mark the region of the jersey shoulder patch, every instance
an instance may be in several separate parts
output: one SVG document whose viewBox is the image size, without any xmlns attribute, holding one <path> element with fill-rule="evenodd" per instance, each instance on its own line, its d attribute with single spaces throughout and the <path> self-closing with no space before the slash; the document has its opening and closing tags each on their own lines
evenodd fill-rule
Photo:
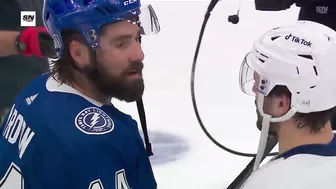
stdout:
<svg viewBox="0 0 336 189">
<path fill-rule="evenodd" d="M 78 129 L 82 132 L 86 134 L 93 135 L 97 135 L 106 134 L 114 130 L 114 123 L 110 116 L 107 114 L 101 109 L 97 107 L 88 107 L 79 112 L 75 118 L 75 124 Z"/>
</svg>

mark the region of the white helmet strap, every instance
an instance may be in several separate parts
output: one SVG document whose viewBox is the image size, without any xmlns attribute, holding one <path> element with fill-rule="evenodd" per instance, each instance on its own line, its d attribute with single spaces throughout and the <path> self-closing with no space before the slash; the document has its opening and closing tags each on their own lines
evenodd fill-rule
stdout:
<svg viewBox="0 0 336 189">
<path fill-rule="evenodd" d="M 268 114 L 264 113 L 263 109 L 264 99 L 264 95 L 260 94 L 257 94 L 258 101 L 257 102 L 257 107 L 259 112 L 263 118 L 261 131 L 257 153 L 253 171 L 257 170 L 259 167 L 266 147 L 267 141 L 269 134 L 270 123 L 273 122 L 280 122 L 288 120 L 293 117 L 297 110 L 295 107 L 291 107 L 291 109 L 284 115 L 280 117 L 276 118 L 272 118 L 272 116 Z"/>
</svg>

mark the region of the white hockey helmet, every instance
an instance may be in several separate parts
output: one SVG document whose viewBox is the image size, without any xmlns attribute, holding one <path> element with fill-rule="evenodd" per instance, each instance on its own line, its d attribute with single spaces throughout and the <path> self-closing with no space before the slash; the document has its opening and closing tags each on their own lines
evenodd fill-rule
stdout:
<svg viewBox="0 0 336 189">
<path fill-rule="evenodd" d="M 248 93 L 252 91 L 253 81 L 253 73 L 257 72 L 260 77 L 260 80 L 258 92 L 263 96 L 267 96 L 272 89 L 278 85 L 286 86 L 292 94 L 291 105 L 297 112 L 306 113 L 326 110 L 336 106 L 336 32 L 333 30 L 321 24 L 309 21 L 297 21 L 296 23 L 275 28 L 267 32 L 255 42 L 251 52 L 246 55 L 242 64 L 240 72 L 240 85 L 243 92 Z"/>
<path fill-rule="evenodd" d="M 261 161 L 262 155 L 265 149 L 269 132 L 270 122 L 282 122 L 292 118 L 296 112 L 307 113 L 327 110 L 336 106 L 336 32 L 333 30 L 321 24 L 309 21 L 298 21 L 292 24 L 281 26 L 268 31 L 254 43 L 252 51 L 246 55 L 240 69 L 240 85 L 243 92 L 247 93 L 252 92 L 252 88 L 255 82 L 253 76 L 256 71 L 259 77 L 258 89 L 254 89 L 257 93 L 258 102 L 257 106 L 259 113 L 263 116 L 262 127 L 259 142 L 258 151 L 254 165 L 254 170 L 258 169 Z M 284 115 L 276 118 L 266 114 L 263 110 L 264 97 L 268 95 L 276 85 L 286 86 L 291 93 L 291 109 Z"/>
</svg>

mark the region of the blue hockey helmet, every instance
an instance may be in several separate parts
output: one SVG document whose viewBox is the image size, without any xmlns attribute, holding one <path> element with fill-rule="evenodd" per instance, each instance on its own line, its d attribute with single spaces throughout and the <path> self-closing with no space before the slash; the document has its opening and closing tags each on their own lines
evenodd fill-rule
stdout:
<svg viewBox="0 0 336 189">
<path fill-rule="evenodd" d="M 142 35 L 155 34 L 160 31 L 160 26 L 155 11 L 151 5 L 141 6 L 140 0 L 45 0 L 43 7 L 43 20 L 46 27 L 52 37 L 53 37 L 56 50 L 60 56 L 64 46 L 62 36 L 61 34 L 63 30 L 75 30 L 81 33 L 88 45 L 94 49 L 99 48 L 99 33 L 101 28 L 105 25 L 114 23 L 119 21 L 128 20 L 139 25 L 141 27 Z"/>
</svg>

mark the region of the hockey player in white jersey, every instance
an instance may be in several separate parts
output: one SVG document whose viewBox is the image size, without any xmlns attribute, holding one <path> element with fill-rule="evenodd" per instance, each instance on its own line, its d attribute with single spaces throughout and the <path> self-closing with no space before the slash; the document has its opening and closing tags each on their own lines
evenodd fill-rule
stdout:
<svg viewBox="0 0 336 189">
<path fill-rule="evenodd" d="M 254 167 L 254 171 L 244 184 L 242 189 L 328 189 L 335 188 L 336 168 L 336 138 L 333 133 L 330 123 L 330 119 L 334 112 L 336 104 L 336 32 L 323 25 L 308 21 L 299 21 L 292 24 L 281 26 L 268 31 L 255 42 L 251 51 L 245 57 L 240 69 L 240 84 L 243 92 L 254 94 L 258 117 L 257 125 L 261 132 L 257 160 Z M 259 169 L 260 155 L 264 150 L 268 135 L 275 135 L 279 142 L 279 155 Z"/>
</svg>

